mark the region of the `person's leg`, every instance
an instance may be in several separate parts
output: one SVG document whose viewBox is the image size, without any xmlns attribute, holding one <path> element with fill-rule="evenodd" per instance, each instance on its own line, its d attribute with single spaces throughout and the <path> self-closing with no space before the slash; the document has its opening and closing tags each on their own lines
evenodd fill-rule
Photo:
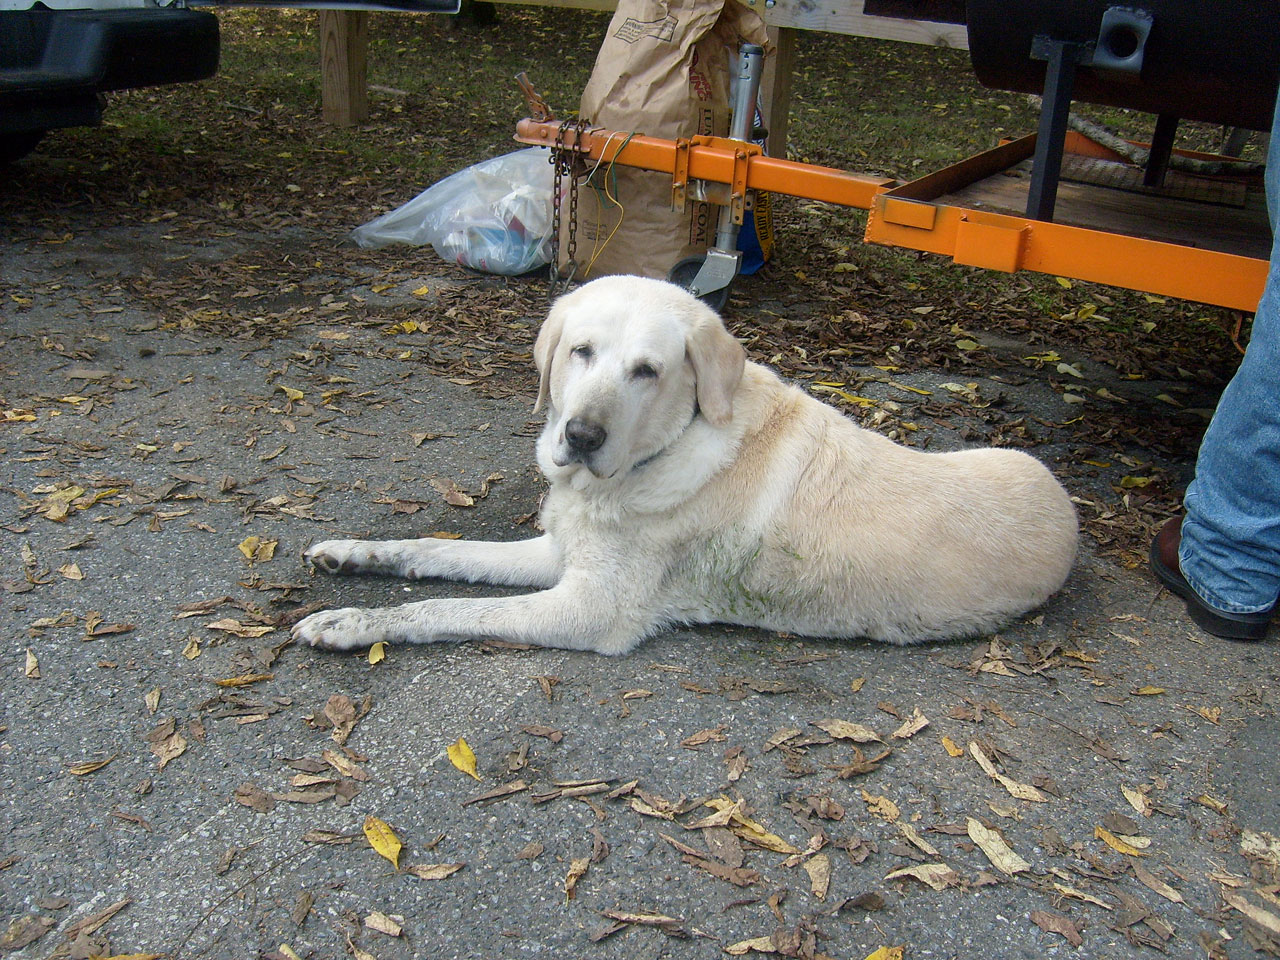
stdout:
<svg viewBox="0 0 1280 960">
<path fill-rule="evenodd" d="M 1273 242 L 1269 273 L 1252 328 L 1250 343 L 1240 367 L 1222 395 L 1199 452 L 1195 476 L 1186 493 L 1178 557 L 1184 579 L 1210 608 L 1232 614 L 1265 614 L 1273 608 L 1280 593 L 1280 235 Z M 1274 231 L 1280 219 L 1280 104 L 1278 100 L 1266 172 L 1267 204 Z"/>
</svg>

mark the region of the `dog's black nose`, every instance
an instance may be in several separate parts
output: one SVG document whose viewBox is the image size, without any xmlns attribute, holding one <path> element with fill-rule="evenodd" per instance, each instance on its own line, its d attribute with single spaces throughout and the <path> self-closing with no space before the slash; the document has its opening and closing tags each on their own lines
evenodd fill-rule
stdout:
<svg viewBox="0 0 1280 960">
<path fill-rule="evenodd" d="M 592 453 L 600 448 L 605 442 L 607 434 L 604 428 L 598 425 L 579 418 L 571 418 L 565 426 L 565 435 L 568 445 L 575 453 L 582 454 Z"/>
</svg>

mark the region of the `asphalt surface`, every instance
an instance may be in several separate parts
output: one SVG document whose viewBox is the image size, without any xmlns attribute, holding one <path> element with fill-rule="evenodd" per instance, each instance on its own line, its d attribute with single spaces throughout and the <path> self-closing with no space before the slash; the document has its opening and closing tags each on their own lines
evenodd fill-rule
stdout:
<svg viewBox="0 0 1280 960">
<path fill-rule="evenodd" d="M 0 252 L 0 439 L 6 470 L 0 505 L 3 654 L 0 684 L 0 947 L 19 958 L 112 956 L 390 958 L 823 956 L 992 957 L 1273 956 L 1280 937 L 1280 804 L 1275 771 L 1280 647 L 1206 638 L 1144 572 L 1103 557 L 1088 535 L 1069 585 L 1043 609 L 993 638 L 911 648 L 812 641 L 725 627 L 670 631 L 623 658 L 478 644 L 388 650 L 382 662 L 290 646 L 287 625 L 312 608 L 484 592 L 482 587 L 314 576 L 298 559 L 310 541 L 337 536 L 404 537 L 438 532 L 497 540 L 530 536 L 540 492 L 529 391 L 495 399 L 466 378 L 426 374 L 408 337 L 314 317 L 270 336 L 236 337 L 161 317 L 123 281 L 155 257 L 219 259 L 248 245 L 270 250 L 279 239 L 247 234 L 188 242 L 158 224 L 120 223 L 58 240 L 11 228 Z M 1062 421 L 1072 412 L 1041 379 L 977 384 L 1017 408 Z M 457 276 L 378 294 L 420 303 L 424 321 Z M 403 846 L 396 867 L 366 837 L 381 820 Z M 963 443 L 954 423 L 914 423 L 940 449 Z M 448 748 L 463 738 L 477 759 L 474 778 L 453 764 Z M 1066 451 L 1049 443 L 1032 451 L 1062 469 Z M 944 395 L 942 376 L 920 375 L 908 383 Z M 533 336 L 538 316 L 513 318 Z"/>
</svg>

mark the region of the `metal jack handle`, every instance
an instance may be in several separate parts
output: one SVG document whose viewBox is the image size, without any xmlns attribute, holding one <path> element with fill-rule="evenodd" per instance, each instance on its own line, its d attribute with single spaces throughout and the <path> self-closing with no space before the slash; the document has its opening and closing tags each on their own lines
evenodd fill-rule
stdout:
<svg viewBox="0 0 1280 960">
<path fill-rule="evenodd" d="M 718 309 L 727 301 L 728 288 L 739 272 L 742 255 L 736 248 L 740 226 L 728 209 L 722 209 L 714 247 L 709 249 L 696 274 L 686 285 L 690 292 L 710 303 Z M 734 101 L 729 133 L 729 139 L 748 142 L 753 128 L 764 60 L 764 49 L 759 45 L 743 43 L 738 53 Z M 672 270 L 674 276 L 687 261 L 683 261 Z"/>
</svg>

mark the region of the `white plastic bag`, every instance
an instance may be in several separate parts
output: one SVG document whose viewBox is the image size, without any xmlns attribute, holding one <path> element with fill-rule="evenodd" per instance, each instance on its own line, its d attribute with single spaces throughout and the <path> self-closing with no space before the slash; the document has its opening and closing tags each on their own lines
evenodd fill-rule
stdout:
<svg viewBox="0 0 1280 960">
<path fill-rule="evenodd" d="M 553 171 L 545 149 L 534 147 L 489 159 L 446 177 L 400 207 L 352 231 L 352 239 L 361 247 L 368 248 L 400 243 L 414 245 L 430 244 L 440 257 L 477 270 L 504 275 L 522 274 L 551 261 Z"/>
</svg>

